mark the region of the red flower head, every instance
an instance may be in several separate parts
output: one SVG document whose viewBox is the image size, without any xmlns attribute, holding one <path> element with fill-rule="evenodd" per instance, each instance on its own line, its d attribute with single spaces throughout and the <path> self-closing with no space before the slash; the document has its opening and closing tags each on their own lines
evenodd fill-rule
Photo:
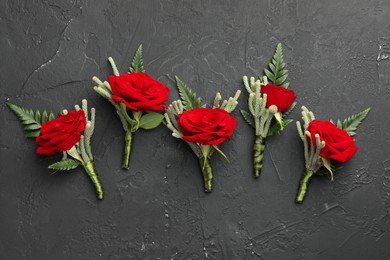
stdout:
<svg viewBox="0 0 390 260">
<path fill-rule="evenodd" d="M 126 107 L 132 110 L 140 111 L 163 110 L 166 108 L 166 102 L 168 98 L 169 89 L 159 81 L 155 80 L 147 74 L 142 72 L 135 72 L 133 73 L 123 74 L 119 76 L 114 75 L 108 76 L 108 81 L 112 89 L 112 99 L 117 103 L 124 103 Z"/>
<path fill-rule="evenodd" d="M 85 130 L 86 122 L 85 114 L 83 110 L 76 111 L 71 111 L 65 115 L 59 115 L 56 119 L 45 122 L 42 126 L 40 131 L 40 135 L 36 138 L 36 142 L 38 145 L 36 152 L 38 154 L 47 155 L 51 155 L 55 153 L 66 151 L 73 147 L 79 141 L 81 136 Z"/>
<path fill-rule="evenodd" d="M 315 143 L 315 134 L 319 134 L 321 141 L 325 141 L 325 147 L 321 149 L 320 155 L 326 158 L 331 159 L 342 162 L 345 162 L 351 159 L 358 149 L 358 147 L 354 144 L 354 140 L 346 131 L 336 127 L 333 123 L 329 121 L 313 120 L 309 125 L 307 129 L 310 133 L 312 138 L 313 143 Z"/>
<path fill-rule="evenodd" d="M 222 109 L 217 108 L 213 109 L 207 108 L 194 108 L 196 109 L 189 110 L 179 115 L 178 123 L 183 133 L 183 140 L 189 142 L 193 142 L 202 144 L 207 145 L 218 145 L 222 143 L 225 139 L 229 139 L 233 132 L 237 124 L 235 117 L 230 116 L 228 112 Z"/>
<path fill-rule="evenodd" d="M 261 91 L 262 95 L 267 94 L 267 98 L 266 107 L 268 108 L 272 105 L 273 105 L 277 106 L 278 110 L 278 112 L 283 112 L 289 109 L 295 100 L 296 98 L 294 91 L 286 89 L 286 88 L 279 86 L 271 84 L 266 84 L 268 85 L 262 85 L 261 87 Z"/>
</svg>

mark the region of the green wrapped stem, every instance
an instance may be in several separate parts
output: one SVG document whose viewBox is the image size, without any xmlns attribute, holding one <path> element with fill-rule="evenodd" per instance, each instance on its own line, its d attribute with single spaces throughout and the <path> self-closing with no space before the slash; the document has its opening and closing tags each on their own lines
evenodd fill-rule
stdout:
<svg viewBox="0 0 390 260">
<path fill-rule="evenodd" d="M 307 192 L 309 183 L 311 178 L 313 175 L 313 171 L 310 170 L 306 170 L 306 171 L 302 178 L 300 182 L 300 185 L 299 190 L 296 199 L 296 203 L 297 203 L 301 204 L 303 201 Z"/>
<path fill-rule="evenodd" d="M 91 160 L 84 165 L 84 168 L 91 180 L 96 190 L 97 195 L 100 200 L 103 199 L 103 190 L 102 185 L 98 176 L 95 169 L 94 164 Z"/>
<path fill-rule="evenodd" d="M 256 135 L 255 142 L 253 148 L 253 157 L 254 177 L 256 178 L 260 176 L 262 168 L 263 155 L 265 147 L 265 138 L 260 135 Z"/>
<path fill-rule="evenodd" d="M 212 180 L 213 182 L 212 170 L 209 159 L 207 157 L 203 157 L 203 156 L 199 158 L 200 166 L 202 170 L 202 173 L 204 181 L 204 189 L 206 193 L 210 193 L 212 191 L 213 187 Z"/>
<path fill-rule="evenodd" d="M 132 142 L 133 136 L 133 132 L 130 131 L 132 130 L 127 130 L 126 132 L 125 139 L 124 154 L 122 164 L 122 168 L 128 170 L 129 168 L 129 163 L 130 159 Z"/>
</svg>

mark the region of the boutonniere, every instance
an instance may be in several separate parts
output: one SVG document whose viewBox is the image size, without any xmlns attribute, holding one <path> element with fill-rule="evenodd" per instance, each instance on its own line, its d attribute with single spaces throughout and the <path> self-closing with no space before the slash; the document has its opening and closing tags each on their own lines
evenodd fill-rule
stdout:
<svg viewBox="0 0 390 260">
<path fill-rule="evenodd" d="M 165 119 L 163 115 L 153 111 L 161 111 L 165 109 L 169 93 L 169 89 L 160 82 L 154 79 L 145 72 L 143 64 L 142 49 L 142 45 L 140 45 L 136 52 L 128 73 L 120 74 L 114 62 L 113 58 L 109 57 L 108 59 L 112 67 L 114 75 L 108 76 L 108 81 L 103 82 L 96 77 L 92 79 L 99 85 L 94 87 L 95 91 L 112 103 L 121 121 L 125 134 L 125 142 L 122 168 L 129 169 L 129 163 L 132 145 L 133 136 L 139 128 L 147 130 L 155 128 Z"/>
<path fill-rule="evenodd" d="M 99 199 L 103 199 L 103 189 L 100 181 L 95 169 L 90 142 L 94 131 L 95 123 L 95 108 L 90 109 L 90 120 L 88 117 L 87 100 L 83 99 L 81 108 L 76 104 L 75 110 L 69 111 L 65 110 L 56 118 L 52 112 L 43 111 L 42 113 L 37 110 L 35 112 L 31 109 L 22 108 L 7 101 L 7 106 L 16 114 L 23 125 L 26 132 L 26 137 L 34 138 L 38 146 L 36 153 L 40 155 L 50 156 L 57 153 L 63 153 L 63 157 L 61 161 L 51 164 L 48 168 L 54 170 L 71 170 L 83 165 L 83 167 L 90 178 L 96 190 Z"/>
<path fill-rule="evenodd" d="M 324 171 L 320 169 L 325 169 L 330 176 L 332 181 L 335 169 L 331 161 L 345 162 L 350 160 L 358 150 L 358 148 L 355 144 L 353 136 L 355 135 L 358 127 L 368 114 L 371 108 L 369 108 L 355 115 L 349 117 L 342 121 L 338 120 L 336 124 L 331 120 L 316 120 L 314 114 L 305 107 L 302 107 L 303 130 L 299 121 L 296 122 L 299 135 L 304 144 L 304 153 L 306 170 L 301 180 L 299 190 L 296 199 L 296 203 L 302 203 L 305 197 L 308 187 L 309 182 L 313 175 L 322 175 Z"/>
<path fill-rule="evenodd" d="M 253 148 L 253 159 L 254 177 L 259 177 L 262 169 L 263 154 L 265 149 L 265 142 L 266 138 L 282 131 L 292 120 L 285 118 L 296 105 L 296 96 L 293 90 L 288 90 L 289 82 L 287 82 L 288 72 L 285 68 L 286 65 L 284 61 L 283 54 L 282 45 L 279 43 L 268 69 L 264 69 L 265 76 L 261 77 L 257 80 L 252 76 L 249 81 L 247 76 L 243 77 L 244 85 L 249 94 L 248 104 L 249 112 L 241 109 L 240 111 L 245 121 L 255 129 L 255 140 Z"/>
<path fill-rule="evenodd" d="M 218 145 L 230 138 L 237 124 L 236 119 L 229 114 L 235 109 L 238 103 L 237 100 L 241 92 L 237 91 L 234 97 L 231 97 L 220 104 L 221 98 L 220 92 L 216 94 L 213 106 L 212 108 L 207 108 L 206 105 L 202 105 L 201 101 L 183 81 L 176 77 L 176 81 L 181 99 L 173 102 L 166 110 L 165 117 L 167 126 L 172 132 L 172 137 L 183 139 L 191 148 L 198 158 L 204 181 L 204 189 L 207 193 L 212 191 L 213 187 L 213 175 L 210 160 L 215 150 L 219 152 L 223 157 L 227 159 L 226 155 L 218 148 Z"/>
</svg>

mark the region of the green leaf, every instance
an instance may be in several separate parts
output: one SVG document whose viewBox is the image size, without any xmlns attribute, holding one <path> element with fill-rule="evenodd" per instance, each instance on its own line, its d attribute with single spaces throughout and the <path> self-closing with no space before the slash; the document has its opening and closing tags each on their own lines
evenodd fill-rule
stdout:
<svg viewBox="0 0 390 260">
<path fill-rule="evenodd" d="M 41 121 L 42 125 L 43 123 L 44 122 L 48 121 L 48 114 L 46 110 L 44 110 L 42 114 Z"/>
<path fill-rule="evenodd" d="M 343 121 L 341 129 L 346 130 L 350 136 L 354 136 L 358 127 L 361 123 L 367 116 L 371 108 L 367 108 L 367 109 L 357 114 L 351 116 L 347 118 Z"/>
<path fill-rule="evenodd" d="M 330 159 L 324 158 L 325 157 L 320 157 L 323 162 L 323 163 L 325 167 L 329 173 L 331 177 L 332 182 L 333 180 L 333 173 Z"/>
<path fill-rule="evenodd" d="M 213 145 L 213 148 L 219 153 L 229 162 L 228 158 L 227 157 L 222 151 L 222 150 L 219 149 L 217 145 Z"/>
<path fill-rule="evenodd" d="M 200 98 L 197 98 L 195 93 L 193 93 L 191 89 L 181 80 L 176 76 L 176 81 L 179 92 L 179 94 L 182 100 L 183 105 L 185 110 L 189 110 L 200 107 L 202 106 Z"/>
<path fill-rule="evenodd" d="M 146 129 L 151 129 L 155 128 L 160 125 L 164 118 L 164 115 L 154 112 L 149 112 L 141 117 L 139 121 L 139 128 Z"/>
<path fill-rule="evenodd" d="M 48 121 L 55 119 L 55 117 L 53 113 L 54 112 L 50 112 L 48 117 Z"/>
<path fill-rule="evenodd" d="M 285 127 L 292 122 L 294 121 L 290 119 L 286 120 L 283 120 L 281 125 L 277 122 L 273 123 L 270 127 L 268 131 L 268 132 L 267 136 L 271 136 L 277 133 L 280 133 L 284 127 Z"/>
<path fill-rule="evenodd" d="M 289 84 L 286 80 L 288 76 L 288 70 L 284 69 L 286 65 L 284 61 L 283 55 L 283 51 L 281 43 L 279 43 L 276 48 L 275 55 L 274 53 L 273 57 L 270 64 L 269 62 L 269 69 L 264 69 L 264 72 L 268 79 L 274 84 L 280 86 L 284 86 L 286 89 L 289 85 Z"/>
<path fill-rule="evenodd" d="M 32 131 L 25 134 L 25 137 L 32 138 L 38 137 L 40 133 L 40 130 L 34 130 L 36 131 Z"/>
<path fill-rule="evenodd" d="M 36 137 L 38 136 L 43 123 L 44 123 L 49 120 L 54 119 L 54 114 L 50 112 L 49 116 L 47 115 L 47 111 L 44 111 L 41 116 L 41 114 L 38 110 L 35 112 L 31 109 L 29 109 L 23 108 L 13 104 L 10 102 L 6 102 L 6 104 L 17 116 L 22 124 L 25 126 L 24 129 L 26 132 L 25 136 L 28 137 Z"/>
<path fill-rule="evenodd" d="M 69 170 L 74 169 L 80 165 L 82 164 L 79 161 L 68 158 L 68 159 L 63 160 L 55 163 L 48 166 L 49 169 L 60 170 Z"/>
<path fill-rule="evenodd" d="M 282 113 L 283 115 L 283 117 L 285 117 L 290 114 L 295 107 L 297 103 L 298 102 L 293 102 L 293 103 L 288 110 Z"/>
<path fill-rule="evenodd" d="M 337 120 L 336 126 L 341 129 L 342 129 L 342 122 L 339 120 Z"/>
<path fill-rule="evenodd" d="M 130 68 L 130 72 L 145 72 L 143 64 L 142 46 L 142 43 L 138 48 L 132 61 L 131 67 Z"/>
<path fill-rule="evenodd" d="M 120 103 L 120 109 L 121 109 L 120 111 L 123 116 L 126 120 L 131 126 L 135 126 L 137 125 L 137 121 L 133 119 L 129 116 L 127 112 L 127 108 L 125 104 L 124 103 Z"/>
<path fill-rule="evenodd" d="M 240 109 L 240 113 L 241 113 L 244 119 L 248 124 L 254 128 L 255 128 L 255 122 L 252 114 L 242 109 Z"/>
</svg>

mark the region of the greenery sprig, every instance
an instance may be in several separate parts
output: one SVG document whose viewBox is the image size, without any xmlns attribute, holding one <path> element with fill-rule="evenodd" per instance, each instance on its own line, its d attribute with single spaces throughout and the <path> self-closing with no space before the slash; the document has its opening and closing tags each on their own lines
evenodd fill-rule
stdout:
<svg viewBox="0 0 390 260">
<path fill-rule="evenodd" d="M 178 123 L 178 117 L 184 112 L 197 108 L 206 107 L 206 104 L 202 104 L 201 100 L 183 81 L 176 77 L 176 83 L 178 88 L 180 99 L 172 102 L 166 110 L 165 117 L 166 125 L 172 132 L 172 136 L 179 139 L 183 139 L 183 133 Z M 201 166 L 204 183 L 205 192 L 212 192 L 212 183 L 213 177 L 210 162 L 211 157 L 214 153 L 216 151 L 222 155 L 226 159 L 228 158 L 217 145 L 204 145 L 192 142 L 186 142 L 198 158 Z M 239 89 L 232 98 L 231 97 L 221 102 L 222 97 L 219 91 L 215 96 L 212 109 L 219 108 L 231 113 L 236 108 L 241 91 Z"/>
<path fill-rule="evenodd" d="M 264 69 L 265 76 L 261 77 L 257 80 L 253 77 L 248 78 L 247 76 L 242 77 L 245 88 L 249 94 L 248 103 L 249 112 L 240 108 L 241 114 L 246 122 L 255 129 L 255 142 L 253 148 L 253 157 L 254 177 L 259 177 L 261 173 L 262 169 L 263 154 L 265 149 L 265 142 L 266 138 L 281 132 L 292 120 L 285 118 L 292 111 L 297 102 L 293 102 L 288 110 L 284 111 L 279 111 L 279 108 L 275 105 L 266 106 L 268 97 L 267 94 L 261 92 L 262 86 L 268 85 L 269 81 L 278 86 L 286 88 L 289 86 L 289 82 L 286 82 L 288 75 L 288 70 L 285 69 L 286 65 L 284 61 L 282 45 L 279 43 L 271 61 L 268 66 L 268 69 Z"/>
<path fill-rule="evenodd" d="M 30 138 L 39 136 L 40 131 L 42 124 L 46 122 L 55 118 L 54 114 L 51 112 L 47 112 L 45 109 L 42 113 L 38 110 L 35 111 L 35 112 L 31 109 L 22 108 L 22 107 L 15 105 L 10 102 L 6 102 L 6 104 L 17 116 L 22 124 L 24 125 L 24 129 L 26 132 L 25 136 Z"/>
<path fill-rule="evenodd" d="M 112 98 L 112 89 L 110 85 L 107 81 L 102 81 L 95 76 L 91 79 L 98 85 L 94 87 L 95 91 L 110 102 L 114 106 L 122 124 L 123 128 L 126 133 L 125 138 L 124 155 L 122 163 L 122 168 L 129 169 L 129 164 L 134 133 L 139 129 L 143 129 L 147 130 L 155 128 L 160 125 L 164 118 L 163 114 L 151 111 L 146 112 L 140 111 L 130 111 L 124 103 L 116 103 Z M 145 72 L 143 62 L 142 45 L 140 45 L 136 51 L 129 70 L 130 73 L 141 72 Z M 111 65 L 114 75 L 119 76 L 120 74 L 112 57 L 109 57 L 108 60 Z"/>
<path fill-rule="evenodd" d="M 314 136 L 315 141 L 312 145 L 309 140 L 313 140 L 311 133 L 307 130 L 311 122 L 315 120 L 314 113 L 303 106 L 302 109 L 302 119 L 304 123 L 302 127 L 299 121 L 296 122 L 298 133 L 304 145 L 305 166 L 306 170 L 301 180 L 299 190 L 296 199 L 296 203 L 302 203 L 307 192 L 310 179 L 315 175 L 322 175 L 320 169 L 325 168 L 329 175 L 331 180 L 333 181 L 335 168 L 330 159 L 320 155 L 322 149 L 326 146 L 326 142 L 320 139 L 319 133 Z M 349 136 L 354 136 L 358 127 L 367 116 L 371 108 L 367 108 L 367 109 L 357 114 L 351 116 L 342 121 L 338 120 L 335 126 L 347 132 Z M 329 121 L 334 124 L 332 120 Z"/>
<path fill-rule="evenodd" d="M 99 199 L 103 199 L 103 189 L 99 178 L 96 172 L 94 164 L 90 141 L 94 131 L 95 125 L 95 109 L 91 107 L 90 114 L 90 121 L 88 118 L 88 111 L 87 100 L 83 99 L 82 102 L 82 108 L 78 105 L 74 106 L 76 111 L 83 110 L 87 121 L 83 135 L 81 135 L 80 140 L 71 149 L 64 151 L 62 160 L 48 166 L 49 169 L 56 170 L 71 170 L 76 168 L 81 165 L 83 166 L 87 174 L 90 178 L 96 190 Z M 48 113 L 45 109 L 41 114 L 39 111 L 33 112 L 33 110 L 20 107 L 9 102 L 7 102 L 7 106 L 17 115 L 21 123 L 25 126 L 24 129 L 29 132 L 25 135 L 28 137 L 35 137 L 39 136 L 42 125 L 49 120 L 54 120 L 55 116 L 52 112 Z M 68 110 L 63 110 L 62 114 L 67 114 Z"/>
</svg>

